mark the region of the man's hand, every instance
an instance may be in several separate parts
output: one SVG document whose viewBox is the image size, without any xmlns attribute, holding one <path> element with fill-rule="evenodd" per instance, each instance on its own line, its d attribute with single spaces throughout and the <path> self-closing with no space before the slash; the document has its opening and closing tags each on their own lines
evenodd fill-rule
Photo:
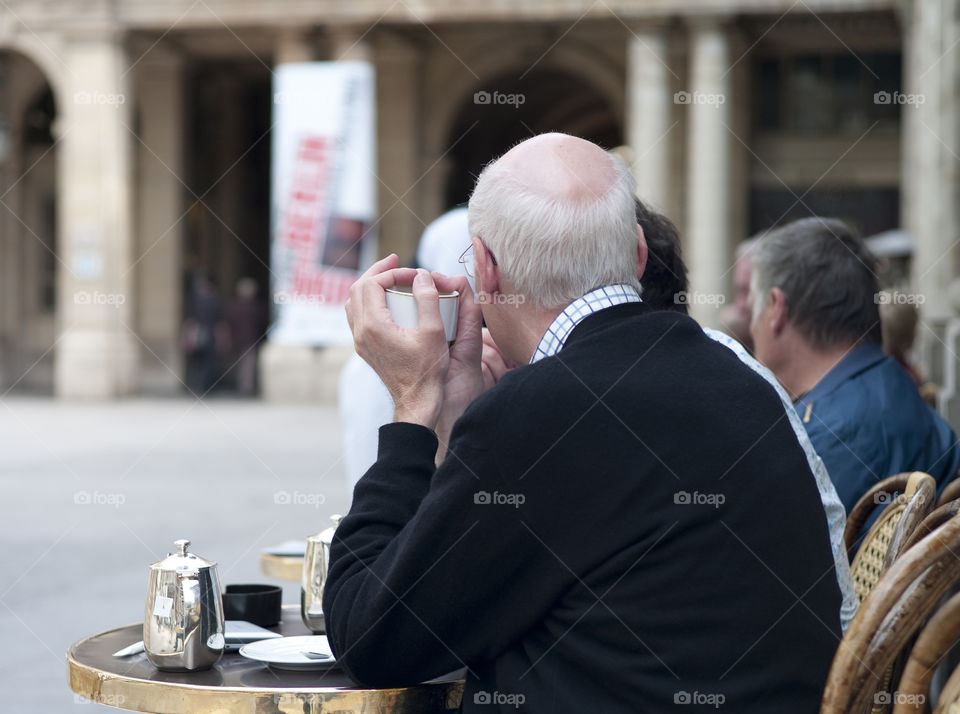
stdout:
<svg viewBox="0 0 960 714">
<path fill-rule="evenodd" d="M 439 310 L 439 296 L 434 281 L 425 270 L 397 269 L 398 259 L 396 255 L 390 255 L 372 266 L 353 284 L 345 308 L 354 339 L 356 351 L 377 373 L 386 386 L 395 404 L 394 419 L 435 428 L 444 403 L 444 385 L 451 359 Z M 393 321 L 385 302 L 385 290 L 391 287 L 412 284 L 419 316 L 418 327 L 414 330 L 398 327 Z"/>
<path fill-rule="evenodd" d="M 484 390 L 490 389 L 510 370 L 517 366 L 503 354 L 494 341 L 487 328 L 482 329 L 482 354 L 481 359 Z"/>
</svg>

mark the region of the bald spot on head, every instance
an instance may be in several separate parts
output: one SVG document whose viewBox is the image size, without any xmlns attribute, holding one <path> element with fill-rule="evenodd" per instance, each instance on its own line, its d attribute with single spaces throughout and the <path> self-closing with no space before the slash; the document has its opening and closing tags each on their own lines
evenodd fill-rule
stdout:
<svg viewBox="0 0 960 714">
<path fill-rule="evenodd" d="M 498 160 L 499 169 L 509 173 L 512 179 L 533 193 L 556 199 L 568 201 L 589 201 L 609 188 L 617 178 L 610 156 L 603 149 L 588 141 L 560 133 L 551 133 L 536 136 L 517 145 Z"/>
</svg>

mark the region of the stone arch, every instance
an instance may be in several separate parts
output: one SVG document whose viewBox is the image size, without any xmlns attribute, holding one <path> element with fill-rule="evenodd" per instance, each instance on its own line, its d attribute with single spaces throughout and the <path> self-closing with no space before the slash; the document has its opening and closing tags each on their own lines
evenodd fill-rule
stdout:
<svg viewBox="0 0 960 714">
<path fill-rule="evenodd" d="M 60 59 L 55 50 L 50 47 L 50 43 L 44 41 L 38 37 L 27 35 L 14 35 L 12 36 L 0 36 L 0 52 L 14 52 L 21 55 L 35 65 L 43 75 L 50 86 L 57 106 L 62 106 L 67 84 L 66 74 L 68 70 L 64 62 Z"/>
<path fill-rule="evenodd" d="M 428 177 L 424 206 L 427 215 L 436 215 L 457 200 L 453 195 L 459 192 L 450 186 L 459 170 L 462 175 L 464 158 L 456 153 L 456 147 L 448 153 L 449 147 L 461 137 L 456 128 L 473 103 L 476 91 L 521 92 L 542 105 L 550 105 L 550 114 L 534 125 L 524 120 L 535 131 L 557 130 L 570 132 L 609 144 L 623 142 L 624 92 L 624 66 L 590 43 L 569 38 L 546 52 L 541 40 L 520 34 L 507 38 L 486 36 L 464 48 L 456 48 L 463 64 L 444 62 L 430 79 L 429 86 L 435 88 L 425 105 L 424 139 L 425 159 L 428 165 L 438 162 Z M 570 95 L 564 98 L 557 88 L 564 80 L 604 112 L 614 130 L 586 131 L 578 122 L 584 120 L 584 112 L 563 117 L 563 103 L 570 107 Z M 558 100 L 555 105 L 548 100 L 550 89 L 540 86 L 541 81 L 548 82 Z M 463 82 L 463 66 L 480 79 Z"/>
</svg>

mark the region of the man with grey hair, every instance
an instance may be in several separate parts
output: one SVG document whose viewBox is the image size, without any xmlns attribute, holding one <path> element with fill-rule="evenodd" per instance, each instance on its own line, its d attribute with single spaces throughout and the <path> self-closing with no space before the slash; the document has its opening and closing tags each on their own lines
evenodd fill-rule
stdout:
<svg viewBox="0 0 960 714">
<path fill-rule="evenodd" d="M 749 304 L 750 284 L 752 265 L 751 253 L 759 238 L 755 236 L 742 241 L 736 249 L 733 271 L 733 278 L 734 298 L 733 303 L 721 309 L 719 315 L 720 322 L 726 332 L 752 352 L 754 348 L 750 331 L 751 313 Z"/>
<path fill-rule="evenodd" d="M 565 135 L 547 134 L 528 139 L 483 170 L 469 205 L 476 301 L 465 279 L 397 269 L 394 255 L 373 266 L 352 288 L 347 310 L 358 352 L 377 370 L 395 400 L 395 422 L 380 429 L 378 460 L 358 482 L 351 510 L 335 533 L 323 606 L 330 643 L 340 663 L 357 681 L 374 686 L 408 685 L 466 666 L 462 712 L 675 712 L 678 703 L 747 713 L 816 711 L 840 633 L 840 598 L 823 510 L 809 467 L 775 393 L 729 350 L 709 338 L 691 318 L 676 312 L 652 311 L 640 301 L 637 276 L 648 251 L 634 216 L 633 181 L 627 168 L 594 144 Z M 481 368 L 481 312 L 497 345 L 516 367 L 485 392 Z M 392 323 L 383 298 L 386 287 L 412 283 L 420 325 L 407 331 Z M 437 305 L 439 290 L 461 290 L 459 321 L 454 341 L 447 345 Z"/>
<path fill-rule="evenodd" d="M 878 280 L 874 272 L 875 260 L 865 245 L 841 220 L 807 217 L 766 234 L 754 248 L 751 293 L 754 311 L 751 326 L 757 358 L 771 369 L 789 393 L 814 446 L 823 460 L 847 511 L 875 482 L 897 473 L 918 470 L 932 474 L 940 488 L 955 477 L 960 459 L 960 447 L 950 427 L 921 399 L 910 376 L 882 351 Z"/>
</svg>

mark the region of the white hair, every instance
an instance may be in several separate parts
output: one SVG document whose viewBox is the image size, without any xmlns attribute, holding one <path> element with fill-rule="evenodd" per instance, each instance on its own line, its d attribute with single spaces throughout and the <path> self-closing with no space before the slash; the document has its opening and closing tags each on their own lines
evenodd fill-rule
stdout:
<svg viewBox="0 0 960 714">
<path fill-rule="evenodd" d="M 613 180 L 603 191 L 582 198 L 552 197 L 548 193 L 534 190 L 518 181 L 496 161 L 482 171 L 469 202 L 469 225 L 471 236 L 478 236 L 495 257 L 501 272 L 529 302 L 540 308 L 551 309 L 563 307 L 594 288 L 615 283 L 624 283 L 640 289 L 637 273 L 638 228 L 635 211 L 634 180 L 627 166 L 618 158 L 607 155 L 613 169 Z"/>
</svg>

